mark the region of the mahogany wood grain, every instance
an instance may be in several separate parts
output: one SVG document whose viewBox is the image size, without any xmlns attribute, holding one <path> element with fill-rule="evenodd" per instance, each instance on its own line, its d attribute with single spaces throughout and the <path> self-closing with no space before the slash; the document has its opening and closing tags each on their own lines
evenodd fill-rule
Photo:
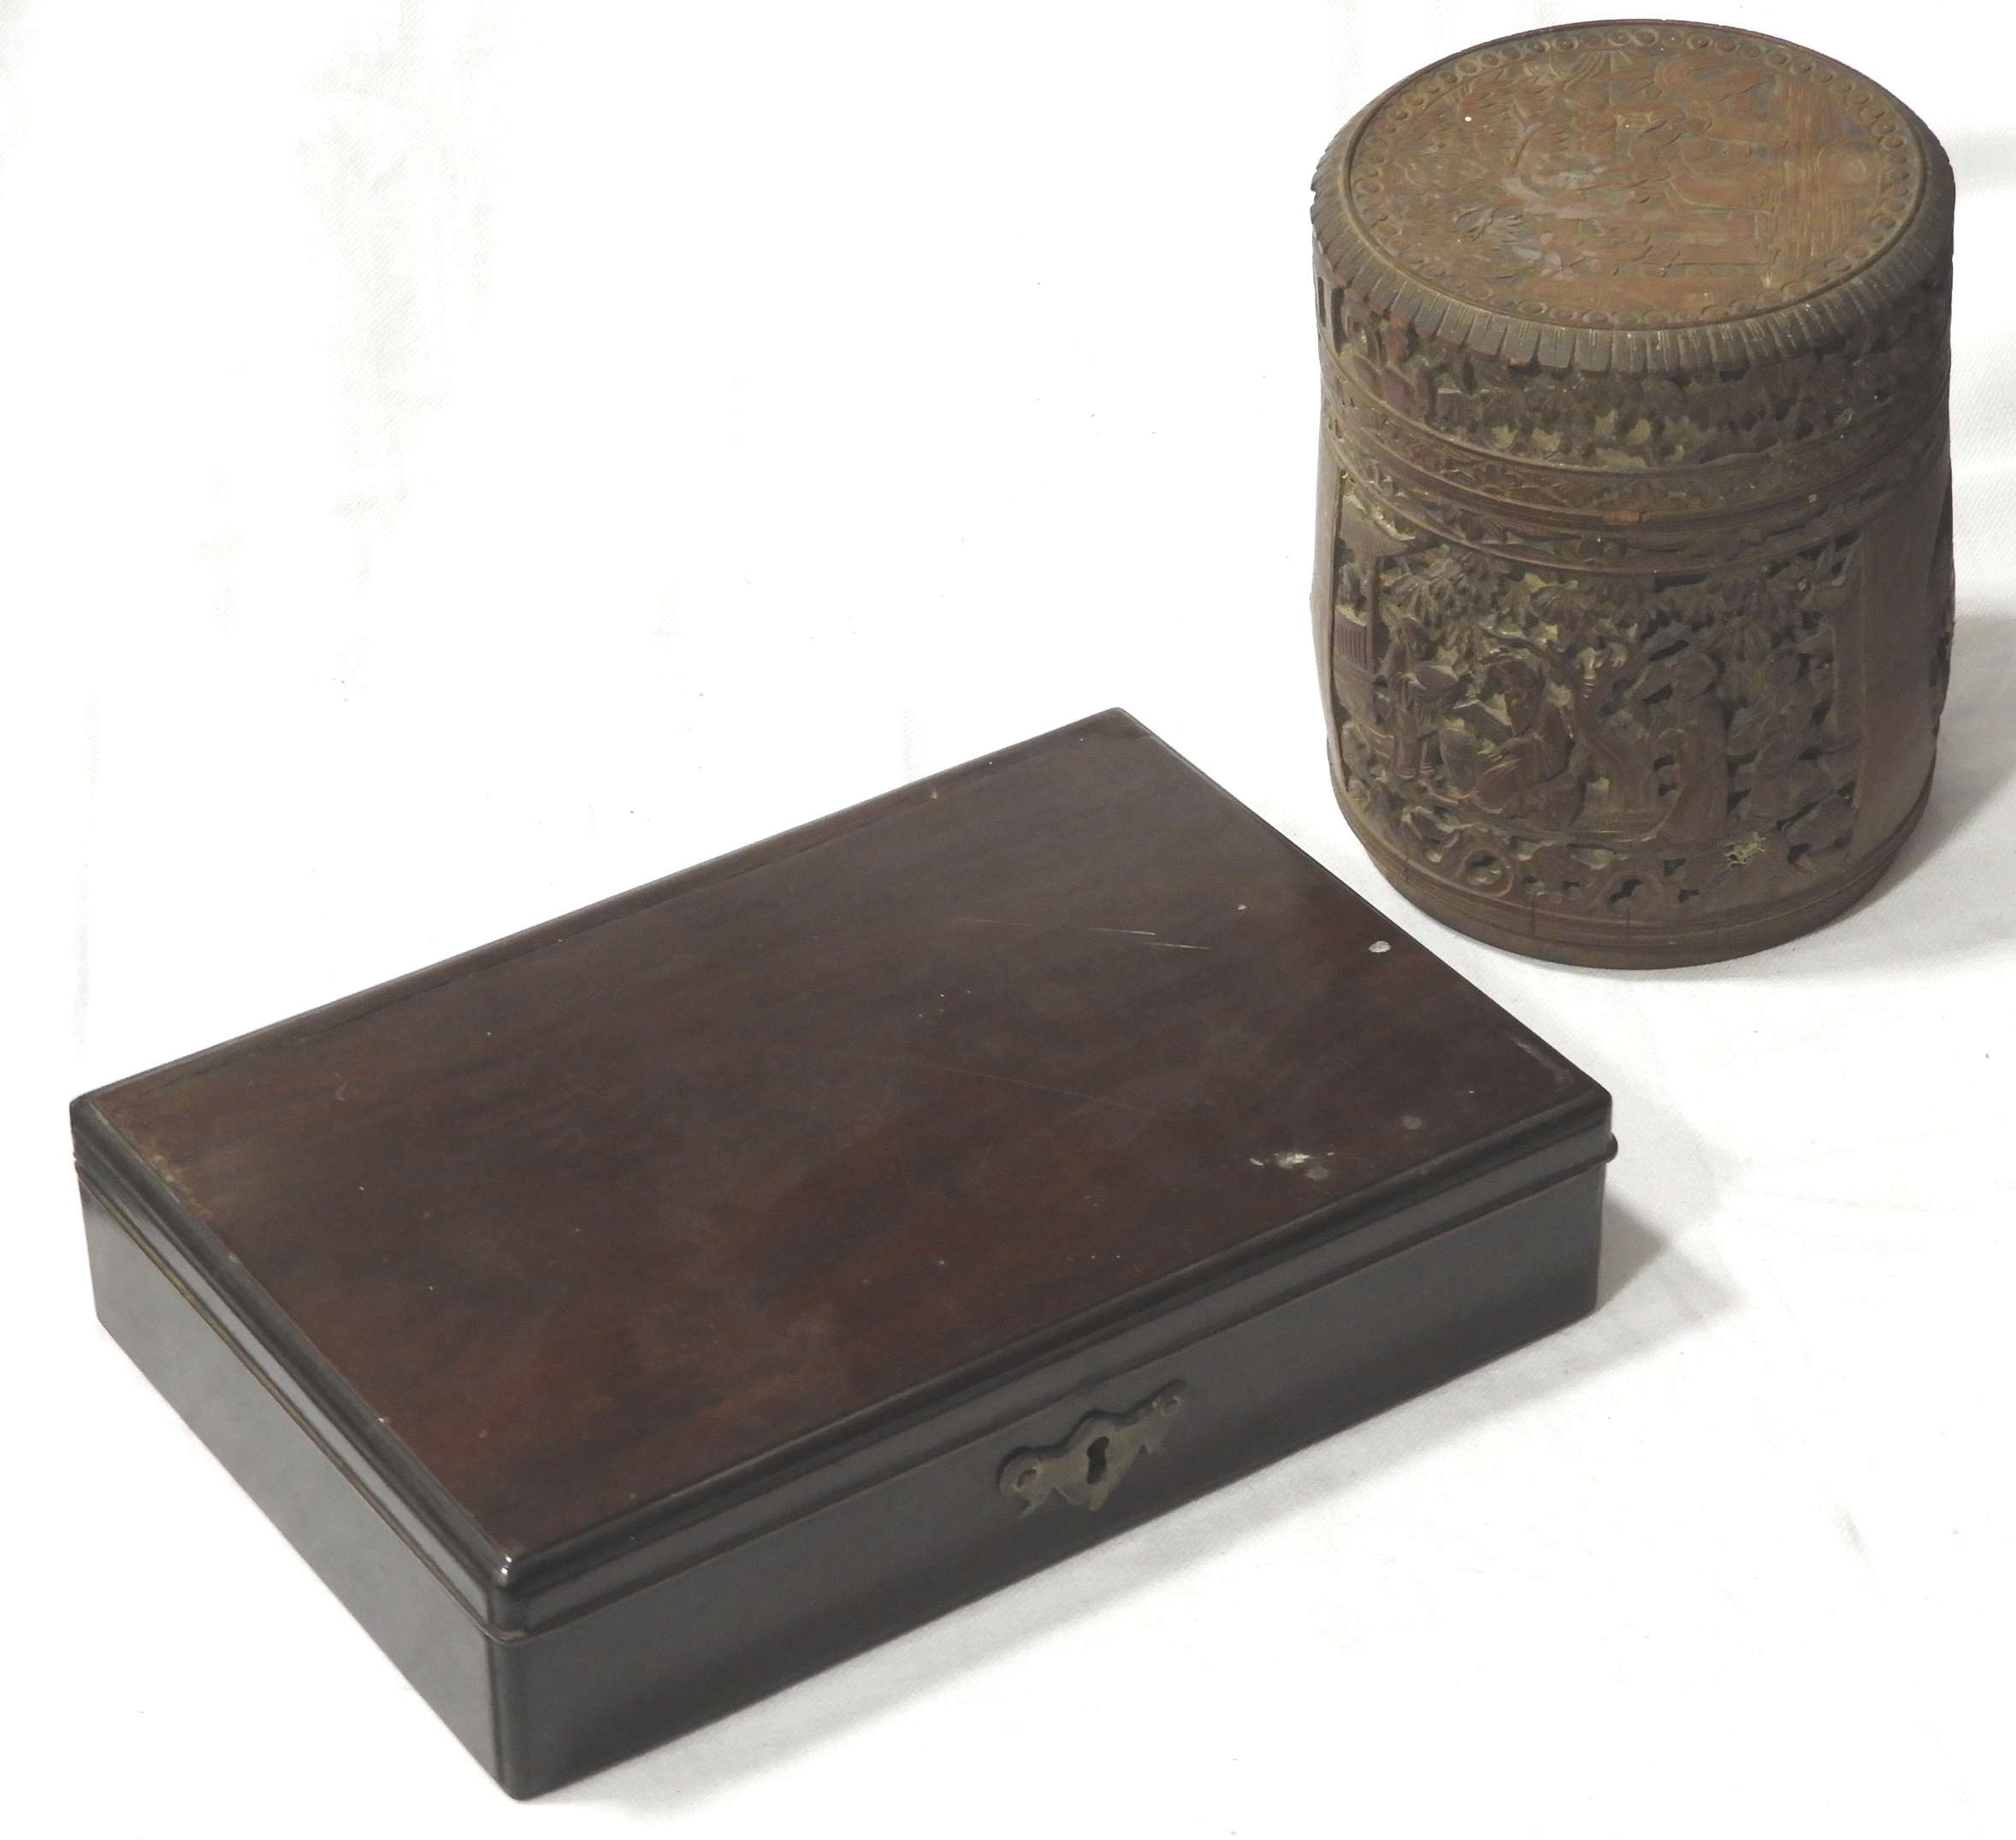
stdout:
<svg viewBox="0 0 2016 1840">
<path fill-rule="evenodd" d="M 647 1498 L 679 1489 L 1103 1301 L 1561 1103 L 1564 1075 L 1503 1012 L 1117 713 L 907 791 L 834 822 L 103 1092 L 95 1106 L 503 1553 L 522 1554 Z"/>
</svg>

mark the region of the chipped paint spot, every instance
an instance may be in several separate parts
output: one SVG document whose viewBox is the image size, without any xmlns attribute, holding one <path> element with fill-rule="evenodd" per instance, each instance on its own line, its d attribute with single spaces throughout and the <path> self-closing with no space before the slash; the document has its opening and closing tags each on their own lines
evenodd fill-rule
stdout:
<svg viewBox="0 0 2016 1840">
<path fill-rule="evenodd" d="M 1317 1161 L 1311 1153 L 1291 1150 L 1275 1152 L 1269 1156 L 1249 1158 L 1250 1163 L 1257 1167 L 1272 1167 L 1284 1170 L 1298 1169 Z"/>
</svg>

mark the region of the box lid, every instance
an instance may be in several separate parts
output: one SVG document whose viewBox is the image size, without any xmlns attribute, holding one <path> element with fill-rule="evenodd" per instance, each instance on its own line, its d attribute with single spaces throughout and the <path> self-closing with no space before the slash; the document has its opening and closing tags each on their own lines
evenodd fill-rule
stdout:
<svg viewBox="0 0 2016 1840">
<path fill-rule="evenodd" d="M 82 1171 L 471 1609 L 498 1631 L 532 1628 L 687 1560 L 698 1538 L 741 1538 L 950 1429 L 947 1410 L 1156 1313 L 1203 1301 L 1315 1239 L 1358 1233 L 1430 1191 L 1503 1192 L 1606 1153 L 1607 1095 L 1122 712 L 1110 712 L 407 978 L 98 1092 L 75 1106 Z"/>
<path fill-rule="evenodd" d="M 1485 357 L 1583 376 L 1680 376 L 1836 352 L 1843 340 L 1868 336 L 1950 265 L 1955 186 L 1943 149 L 1913 111 L 1858 71 L 1788 40 L 1670 19 L 1587 21 L 1489 40 L 1419 72 L 1379 96 L 1337 136 L 1315 173 L 1314 219 L 1318 248 L 1333 278 L 1373 315 Z M 1695 432 L 1694 464 L 1718 464 L 1733 453 Z M 1642 467 L 1647 456 L 1627 445 L 1598 467 Z M 1839 380 L 1816 373 L 1815 393 L 1824 398 Z"/>
</svg>

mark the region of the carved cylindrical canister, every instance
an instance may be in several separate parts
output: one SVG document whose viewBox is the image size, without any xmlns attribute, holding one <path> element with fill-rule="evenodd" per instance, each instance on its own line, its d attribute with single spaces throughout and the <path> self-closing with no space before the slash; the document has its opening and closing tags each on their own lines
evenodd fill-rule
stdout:
<svg viewBox="0 0 2016 1840">
<path fill-rule="evenodd" d="M 1339 135 L 1317 169 L 1314 216 L 1325 405 L 1315 614 L 1338 795 L 1380 870 L 1430 914 L 1489 943 L 1561 961 L 1634 967 L 1703 962 L 1770 946 L 1824 922 L 1864 894 L 1893 859 L 1925 802 L 1945 683 L 1954 601 L 1946 413 L 1953 179 L 1937 141 L 1907 109 L 1856 72 L 1806 49 L 1755 34 L 1667 21 L 1609 21 L 1499 40 L 1424 72 L 1375 101 Z"/>
</svg>

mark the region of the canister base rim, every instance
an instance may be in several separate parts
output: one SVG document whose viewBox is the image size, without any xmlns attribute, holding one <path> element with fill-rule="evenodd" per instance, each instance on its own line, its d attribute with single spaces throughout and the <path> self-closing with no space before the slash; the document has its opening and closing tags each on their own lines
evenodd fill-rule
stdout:
<svg viewBox="0 0 2016 1840">
<path fill-rule="evenodd" d="M 1628 920 L 1550 915 L 1552 935 L 1537 931 L 1538 912 L 1528 909 L 1528 927 L 1507 923 L 1504 904 L 1469 896 L 1422 873 L 1360 821 L 1345 796 L 1333 765 L 1331 778 L 1341 810 L 1374 862 L 1388 881 L 1430 916 L 1484 944 L 1527 956 L 1558 963 L 1605 969 L 1664 969 L 1717 962 L 1759 952 L 1821 927 L 1858 902 L 1889 868 L 1924 811 L 1932 784 L 1930 775 L 1902 823 L 1849 873 L 1808 892 L 1695 925 L 1677 926 L 1638 926 Z"/>
</svg>

